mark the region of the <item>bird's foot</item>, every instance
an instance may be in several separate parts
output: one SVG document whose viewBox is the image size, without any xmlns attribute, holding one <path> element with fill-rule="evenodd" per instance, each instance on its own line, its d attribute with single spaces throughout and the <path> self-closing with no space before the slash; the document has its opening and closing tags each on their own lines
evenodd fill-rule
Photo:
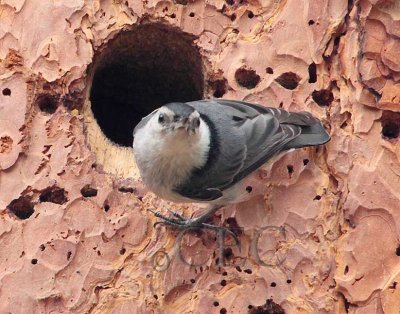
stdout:
<svg viewBox="0 0 400 314">
<path fill-rule="evenodd" d="M 148 209 L 148 211 L 152 212 L 156 217 L 162 219 L 162 221 L 157 221 L 154 225 L 155 228 L 158 225 L 169 225 L 181 229 L 185 230 L 196 229 L 210 229 L 215 231 L 224 235 L 229 234 L 235 241 L 237 246 L 240 246 L 240 242 L 236 234 L 229 229 L 225 227 L 212 225 L 204 222 L 205 217 L 201 216 L 197 218 L 188 219 L 181 215 L 169 209 L 168 210 L 172 215 L 174 217 L 169 217 L 151 209 Z"/>
</svg>

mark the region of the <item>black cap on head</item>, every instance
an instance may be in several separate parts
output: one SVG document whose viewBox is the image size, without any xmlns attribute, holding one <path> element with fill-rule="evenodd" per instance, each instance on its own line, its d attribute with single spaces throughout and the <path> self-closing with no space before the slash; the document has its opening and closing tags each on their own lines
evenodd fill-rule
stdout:
<svg viewBox="0 0 400 314">
<path fill-rule="evenodd" d="M 187 117 L 192 113 L 196 110 L 195 109 L 189 105 L 185 103 L 175 102 L 171 103 L 169 103 L 164 106 L 174 112 L 175 115 L 178 115 L 183 117 Z"/>
</svg>

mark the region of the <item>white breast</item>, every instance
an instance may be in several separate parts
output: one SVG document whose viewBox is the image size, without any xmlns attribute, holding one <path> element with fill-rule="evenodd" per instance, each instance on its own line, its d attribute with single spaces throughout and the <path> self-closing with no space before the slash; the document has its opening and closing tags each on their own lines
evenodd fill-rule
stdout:
<svg viewBox="0 0 400 314">
<path fill-rule="evenodd" d="M 208 155 L 210 142 L 210 132 L 208 127 L 204 121 L 201 122 L 198 132 L 193 135 L 189 135 L 183 130 L 173 136 L 160 133 L 159 129 L 152 127 L 152 121 L 149 121 L 145 126 L 136 132 L 133 145 L 134 155 L 142 178 L 147 187 L 160 197 L 177 202 L 188 202 L 189 200 L 184 198 L 173 191 L 173 189 L 185 181 L 190 175 L 195 168 L 200 168 L 206 163 Z"/>
</svg>

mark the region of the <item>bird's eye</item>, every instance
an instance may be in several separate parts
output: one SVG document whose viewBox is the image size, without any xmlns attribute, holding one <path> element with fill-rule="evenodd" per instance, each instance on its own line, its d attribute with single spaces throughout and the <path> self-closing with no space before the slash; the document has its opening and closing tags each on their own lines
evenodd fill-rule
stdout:
<svg viewBox="0 0 400 314">
<path fill-rule="evenodd" d="M 164 123 L 165 122 L 165 118 L 164 114 L 160 114 L 158 118 L 158 122 L 160 123 Z"/>
</svg>

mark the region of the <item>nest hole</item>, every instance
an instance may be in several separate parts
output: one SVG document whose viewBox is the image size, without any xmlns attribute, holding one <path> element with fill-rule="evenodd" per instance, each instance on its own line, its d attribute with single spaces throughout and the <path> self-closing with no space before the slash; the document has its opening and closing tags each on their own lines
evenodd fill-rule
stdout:
<svg viewBox="0 0 400 314">
<path fill-rule="evenodd" d="M 95 118 L 105 136 L 113 142 L 122 146 L 131 146 L 133 139 L 132 135 L 134 127 L 145 116 L 166 103 L 177 101 L 185 102 L 201 99 L 203 95 L 204 83 L 202 61 L 199 51 L 193 43 L 194 37 L 168 26 L 154 23 L 136 26 L 133 30 L 122 32 L 109 42 L 100 54 L 96 57 L 93 69 L 93 79 L 90 94 L 91 108 Z"/>
</svg>

